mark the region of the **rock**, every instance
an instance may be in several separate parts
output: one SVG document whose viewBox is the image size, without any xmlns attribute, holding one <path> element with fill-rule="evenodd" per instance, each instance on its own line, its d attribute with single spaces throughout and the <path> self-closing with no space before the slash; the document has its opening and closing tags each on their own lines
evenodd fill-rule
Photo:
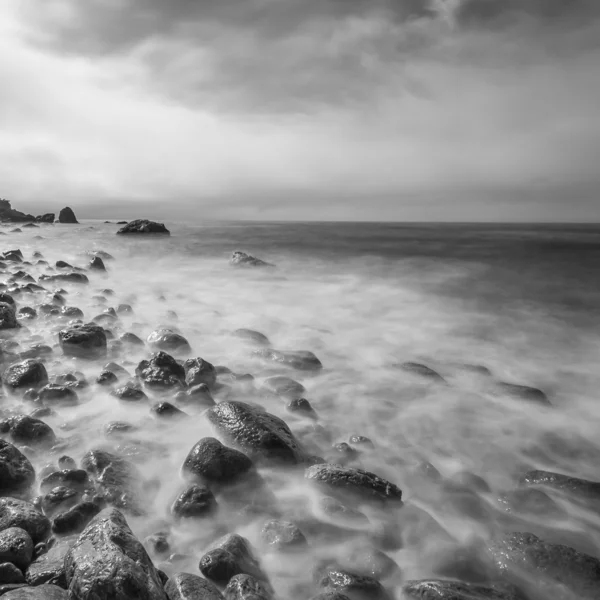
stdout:
<svg viewBox="0 0 600 600">
<path fill-rule="evenodd" d="M 51 427 L 42 421 L 33 417 L 26 415 L 20 415 L 10 419 L 10 434 L 12 441 L 18 444 L 47 447 L 53 446 L 57 440 L 54 432 Z"/>
<path fill-rule="evenodd" d="M 75 406 L 79 404 L 78 395 L 72 388 L 55 384 L 48 384 L 39 391 L 39 398 L 42 402 L 56 406 Z"/>
<path fill-rule="evenodd" d="M 0 563 L 0 586 L 6 584 L 25 583 L 25 578 L 22 572 L 18 567 L 13 564 L 9 562 Z"/>
<path fill-rule="evenodd" d="M 55 471 L 44 477 L 40 483 L 40 491 L 43 493 L 58 487 L 65 487 L 73 489 L 79 492 L 82 492 L 91 487 L 91 483 L 89 479 L 88 474 L 84 469 L 64 469 L 63 470 Z"/>
<path fill-rule="evenodd" d="M 402 588 L 403 593 L 407 599 L 422 600 L 523 600 L 522 596 L 513 591 L 479 585 L 446 580 L 414 580 L 406 582 Z"/>
<path fill-rule="evenodd" d="M 47 213 L 45 214 L 36 216 L 35 218 L 36 222 L 48 223 L 53 224 L 55 220 L 55 214 L 53 213 Z"/>
<path fill-rule="evenodd" d="M 283 397 L 297 399 L 301 398 L 306 389 L 303 385 L 291 378 L 283 376 L 274 376 L 265 379 L 262 385 L 263 388 L 270 392 Z"/>
<path fill-rule="evenodd" d="M 89 279 L 85 274 L 78 272 L 70 272 L 66 273 L 60 273 L 52 275 L 44 275 L 40 276 L 39 281 L 60 282 L 72 283 L 79 284 L 85 284 L 89 283 Z"/>
<path fill-rule="evenodd" d="M 318 419 L 318 416 L 316 412 L 313 408 L 308 400 L 304 398 L 297 398 L 289 401 L 285 408 L 290 412 L 302 415 L 312 419 Z"/>
<path fill-rule="evenodd" d="M 491 491 L 487 482 L 481 477 L 468 471 L 459 471 L 446 480 L 444 484 L 447 489 L 456 490 L 462 490 L 475 491 L 479 493 L 488 493 Z"/>
<path fill-rule="evenodd" d="M 164 587 L 169 600 L 223 600 L 223 597 L 217 587 L 209 581 L 201 577 L 187 573 L 177 573 L 170 578 Z"/>
<path fill-rule="evenodd" d="M 146 537 L 143 542 L 145 547 L 150 549 L 151 554 L 156 555 L 164 555 L 170 552 L 171 548 L 168 539 L 167 533 L 163 532 L 159 532 Z"/>
<path fill-rule="evenodd" d="M 318 584 L 321 589 L 328 591 L 338 592 L 348 596 L 352 600 L 387 600 L 389 597 L 385 590 L 377 580 L 371 577 L 358 575 L 341 569 L 332 568 L 326 570 L 320 578 Z"/>
<path fill-rule="evenodd" d="M 306 547 L 307 543 L 306 538 L 299 528 L 292 522 L 272 520 L 264 524 L 261 533 L 261 538 L 265 544 L 274 549 L 293 550 Z"/>
<path fill-rule="evenodd" d="M 359 435 L 352 435 L 349 439 L 349 443 L 355 446 L 361 446 L 365 448 L 372 449 L 376 448 L 371 439 L 367 437 Z"/>
<path fill-rule="evenodd" d="M 506 512 L 539 517 L 544 516 L 557 520 L 567 518 L 567 512 L 545 493 L 538 489 L 532 488 L 514 490 L 505 494 L 498 499 L 501 506 Z"/>
<path fill-rule="evenodd" d="M 42 387 L 48 383 L 48 375 L 44 364 L 38 360 L 28 359 L 24 361 L 13 365 L 8 368 L 4 374 L 3 379 L 5 385 L 13 390 L 22 389 L 37 388 Z"/>
<path fill-rule="evenodd" d="M 136 374 L 142 381 L 146 387 L 156 390 L 166 390 L 179 389 L 185 386 L 185 370 L 173 357 L 163 351 L 159 351 L 151 356 L 150 360 L 145 360 L 140 362 L 136 369 Z"/>
<path fill-rule="evenodd" d="M 217 374 L 214 366 L 210 363 L 199 357 L 197 358 L 186 360 L 184 364 L 185 374 L 185 380 L 188 386 L 191 387 L 201 384 L 205 384 L 210 388 L 214 387 L 217 379 Z"/>
<path fill-rule="evenodd" d="M 526 590 L 532 583 L 537 594 L 545 590 L 551 597 L 562 597 L 570 594 L 579 599 L 591 600 L 600 597 L 600 560 L 595 557 L 579 552 L 567 546 L 547 543 L 530 533 L 512 533 L 489 546 L 489 552 L 496 567 L 503 578 L 507 578 L 517 585 L 522 585 Z"/>
<path fill-rule="evenodd" d="M 77 504 L 66 511 L 59 514 L 55 517 L 52 526 L 52 531 L 56 534 L 62 535 L 80 533 L 90 522 L 95 516 L 101 512 L 101 507 L 96 503 L 89 501 L 85 501 Z"/>
<path fill-rule="evenodd" d="M 328 520 L 340 525 L 360 528 L 369 524 L 369 521 L 365 514 L 358 510 L 347 506 L 335 498 L 325 496 L 319 500 L 319 507 Z"/>
<path fill-rule="evenodd" d="M 0 220 L 11 222 L 22 222 L 33 221 L 36 219 L 31 215 L 26 214 L 12 208 L 10 201 L 4 199 L 0 199 Z"/>
<path fill-rule="evenodd" d="M 135 538 L 124 517 L 117 509 L 107 509 L 94 518 L 78 538 L 65 557 L 65 573 L 70 597 L 82 600 L 108 599 L 115 600 L 167 600 L 159 575 L 151 560 L 140 542 Z"/>
<path fill-rule="evenodd" d="M 439 383 L 446 383 L 446 380 L 434 370 L 427 366 L 419 363 L 408 362 L 393 365 L 394 367 L 432 382 Z"/>
<path fill-rule="evenodd" d="M 520 480 L 519 485 L 525 487 L 540 486 L 563 493 L 577 500 L 584 501 L 600 502 L 600 482 L 591 481 L 573 477 L 557 473 L 539 470 L 534 470 L 525 474 Z"/>
<path fill-rule="evenodd" d="M 91 261 L 88 267 L 91 270 L 107 271 L 103 261 L 99 256 L 95 256 Z"/>
<path fill-rule="evenodd" d="M 158 417 L 162 419 L 179 419 L 184 418 L 188 416 L 187 414 L 168 402 L 161 402 L 154 404 L 151 408 L 151 413 Z"/>
<path fill-rule="evenodd" d="M 263 360 L 275 363 L 298 370 L 309 371 L 320 370 L 323 366 L 319 359 L 311 351 L 282 351 L 269 348 L 266 348 L 253 351 L 254 356 Z"/>
<path fill-rule="evenodd" d="M 181 493 L 172 505 L 171 512 L 176 518 L 201 518 L 210 516 L 217 510 L 217 504 L 214 496 L 210 490 L 206 487 L 195 484 L 193 484 Z"/>
<path fill-rule="evenodd" d="M 169 329 L 159 329 L 150 334 L 147 339 L 147 343 L 152 347 L 158 350 L 167 351 L 174 351 L 184 353 L 190 352 L 191 348 L 187 340 L 182 336 Z"/>
<path fill-rule="evenodd" d="M 143 346 L 145 345 L 144 341 L 134 334 L 128 332 L 123 334 L 120 338 L 121 342 L 134 346 Z"/>
<path fill-rule="evenodd" d="M 58 460 L 58 464 L 60 469 L 76 469 L 76 464 L 75 460 L 71 457 L 67 455 L 62 455 Z"/>
<path fill-rule="evenodd" d="M 536 388 L 508 383 L 500 382 L 495 385 L 495 393 L 512 397 L 512 398 L 531 402 L 546 406 L 551 406 L 551 404 L 544 392 Z"/>
<path fill-rule="evenodd" d="M 127 304 L 119 304 L 116 310 L 117 314 L 131 314 L 133 313 L 133 309 L 131 305 Z"/>
<path fill-rule="evenodd" d="M 230 265 L 238 267 L 274 267 L 275 265 L 266 262 L 260 259 L 254 257 L 244 252 L 238 251 L 234 251 L 230 260 Z"/>
<path fill-rule="evenodd" d="M 254 471 L 253 462 L 243 453 L 225 446 L 215 438 L 203 438 L 191 449 L 182 466 L 182 472 L 185 477 L 196 479 L 201 483 L 222 485 L 233 484 L 248 478 Z"/>
<path fill-rule="evenodd" d="M 0 303 L 3 303 L 8 304 L 14 307 L 15 305 L 15 301 L 13 297 L 8 294 L 0 292 Z"/>
<path fill-rule="evenodd" d="M 257 331 L 241 328 L 243 329 L 238 329 L 232 332 L 232 335 L 241 339 L 244 341 L 263 346 L 269 346 L 270 342 L 268 338 L 263 334 Z"/>
<path fill-rule="evenodd" d="M 46 583 L 55 585 L 66 589 L 66 583 L 64 567 L 64 559 L 75 539 L 72 537 L 59 539 L 47 552 L 41 555 L 32 562 L 25 574 L 27 582 L 30 586 L 38 586 Z"/>
<path fill-rule="evenodd" d="M 61 269 L 68 269 L 72 270 L 74 267 L 70 264 L 62 260 L 60 260 L 55 263 L 56 268 Z"/>
<path fill-rule="evenodd" d="M 358 469 L 332 464 L 316 464 L 306 469 L 305 478 L 330 491 L 344 496 L 353 495 L 363 500 L 392 501 L 401 504 L 402 492 L 396 485 L 372 473 Z"/>
<path fill-rule="evenodd" d="M 291 464 L 300 464 L 309 462 L 310 458 L 290 430 L 284 421 L 273 415 L 241 402 L 227 401 L 219 404 L 207 410 L 205 414 L 215 429 L 221 436 L 246 452 L 250 457 L 278 463 Z"/>
<path fill-rule="evenodd" d="M 49 584 L 44 584 L 38 587 L 20 587 L 17 589 L 5 593 L 2 597 L 3 600 L 69 600 L 69 597 L 66 591 L 57 586 Z"/>
<path fill-rule="evenodd" d="M 111 391 L 111 395 L 123 401 L 132 402 L 147 401 L 148 399 L 147 395 L 138 387 L 130 383 L 129 384 Z"/>
<path fill-rule="evenodd" d="M 342 555 L 340 562 L 344 569 L 358 575 L 372 577 L 378 580 L 398 574 L 400 570 L 396 562 L 380 550 L 369 544 L 365 543 L 353 547 L 349 547 Z"/>
<path fill-rule="evenodd" d="M 170 235 L 169 231 L 164 224 L 142 219 L 138 220 L 135 220 L 128 223 L 123 227 L 117 231 L 117 234 L 125 235 L 128 234 L 155 234 Z"/>
<path fill-rule="evenodd" d="M 311 600 L 351 600 L 347 596 L 339 592 L 331 591 L 327 592 L 323 592 L 316 595 L 311 598 Z"/>
<path fill-rule="evenodd" d="M 78 224 L 78 222 L 73 211 L 70 207 L 65 207 L 60 211 L 58 219 L 59 223 L 72 224 Z"/>
<path fill-rule="evenodd" d="M 107 370 L 103 370 L 97 378 L 96 383 L 103 386 L 110 386 L 118 382 L 118 378 L 116 374 L 111 371 Z"/>
<path fill-rule="evenodd" d="M 8 442 L 0 439 L 0 496 L 5 496 L 14 493 L 19 493 L 26 490 L 31 487 L 35 480 L 35 472 L 33 467 L 29 460 L 18 449 Z"/>
<path fill-rule="evenodd" d="M 272 595 L 265 585 L 252 576 L 243 574 L 239 574 L 231 578 L 224 592 L 224 598 L 227 600 L 270 600 Z"/>
<path fill-rule="evenodd" d="M 258 562 L 254 556 L 249 542 L 244 538 L 236 534 L 230 534 L 218 540 L 200 560 L 199 568 L 203 575 L 220 586 L 226 586 L 233 577 L 240 574 L 251 575 L 266 582 L 266 577 L 262 571 Z"/>
<path fill-rule="evenodd" d="M 20 308 L 17 314 L 17 319 L 28 319 L 28 320 L 37 318 L 37 311 L 31 307 L 25 306 L 27 307 L 24 307 Z"/>
<path fill-rule="evenodd" d="M 46 516 L 51 517 L 60 512 L 64 512 L 74 506 L 80 501 L 81 495 L 81 491 L 65 486 L 56 486 L 43 496 L 41 502 L 41 506 L 43 511 Z"/>
<path fill-rule="evenodd" d="M 0 301 L 0 330 L 13 329 L 19 328 L 20 326 L 18 323 L 16 315 L 14 306 Z"/>
<path fill-rule="evenodd" d="M 0 563 L 8 562 L 13 564 L 23 571 L 28 567 L 32 559 L 34 545 L 32 539 L 26 531 L 18 527 L 11 527 L 0 531 Z"/>
<path fill-rule="evenodd" d="M 105 436 L 108 438 L 121 436 L 137 429 L 135 426 L 125 422 L 113 421 L 108 423 L 105 427 Z"/>
<path fill-rule="evenodd" d="M 59 342 L 64 354 L 67 356 L 89 359 L 100 358 L 106 355 L 107 349 L 107 337 L 102 327 L 90 323 L 74 326 L 59 332 Z"/>
<path fill-rule="evenodd" d="M 82 310 L 76 307 L 67 306 L 63 306 L 60 310 L 60 315 L 65 318 L 72 319 L 81 319 L 85 316 Z"/>
<path fill-rule="evenodd" d="M 17 527 L 25 530 L 32 539 L 34 544 L 44 541 L 48 536 L 50 532 L 50 521 L 30 503 L 15 498 L 3 497 L 0 500 L 0 531 L 12 527 Z"/>
</svg>

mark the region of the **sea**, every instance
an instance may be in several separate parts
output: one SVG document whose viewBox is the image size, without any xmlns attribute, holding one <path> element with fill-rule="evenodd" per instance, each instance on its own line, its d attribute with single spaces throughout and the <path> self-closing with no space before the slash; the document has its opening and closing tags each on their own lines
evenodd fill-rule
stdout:
<svg viewBox="0 0 600 600">
<path fill-rule="evenodd" d="M 305 448 L 329 461 L 373 472 L 402 488 L 404 509 L 384 514 L 359 506 L 367 520 L 341 525 L 322 509 L 322 493 L 305 481 L 302 471 L 260 466 L 260 471 L 276 499 L 280 518 L 296 523 L 308 538 L 308 548 L 292 554 L 268 551 L 260 534 L 266 515 L 249 515 L 223 502 L 215 516 L 195 522 L 175 522 L 170 513 L 171 502 L 185 486 L 179 469 L 196 441 L 215 434 L 201 413 L 171 424 L 151 417 L 148 404 L 123 404 L 94 382 L 104 363 L 112 359 L 133 375 L 137 364 L 151 354 L 147 348 L 117 352 L 102 362 L 63 357 L 56 335 L 66 323 L 40 315 L 1 343 L 13 353 L 36 343 L 50 344 L 54 352 L 45 359 L 49 375 L 78 371 L 91 384 L 80 392 L 80 405 L 60 408 L 45 420 L 66 443 L 65 453 L 79 461 L 86 451 L 99 447 L 127 456 L 151 484 L 144 498 L 145 515 L 127 517 L 138 538 L 164 531 L 170 540 L 170 553 L 153 559 L 168 575 L 180 571 L 199 574 L 198 563 L 205 549 L 221 535 L 235 532 L 248 538 L 279 597 L 305 599 L 314 595 L 315 563 L 334 560 L 375 573 L 396 596 L 405 580 L 443 577 L 469 581 L 486 580 L 476 566 L 478 547 L 506 531 L 525 531 L 600 557 L 600 517 L 597 510 L 550 492 L 551 517 L 542 505 L 520 505 L 513 496 L 524 473 L 539 468 L 598 482 L 600 475 L 600 225 L 525 224 L 166 222 L 172 236 L 119 236 L 115 224 L 84 220 L 78 225 L 1 226 L 3 250 L 20 249 L 29 265 L 8 263 L 3 273 L 6 284 L 12 272 L 23 269 L 35 278 L 53 272 L 58 259 L 85 269 L 93 251 L 107 251 L 106 273 L 89 272 L 89 285 L 60 284 L 68 305 L 81 308 L 87 322 L 107 308 L 127 302 L 134 310 L 112 325 L 115 335 L 131 331 L 144 340 L 156 328 L 169 327 L 179 332 L 191 343 L 192 355 L 254 377 L 254 385 L 233 392 L 236 399 L 257 404 L 284 420 Z M 310 350 L 323 362 L 319 372 L 287 370 L 256 360 L 247 344 L 230 334 L 239 327 L 260 331 L 279 350 Z M 277 373 L 299 381 L 318 418 L 317 422 L 287 410 L 286 401 L 261 393 L 262 380 Z M 228 260 L 237 249 L 276 265 L 272 268 L 234 268 Z M 508 393 L 498 382 L 534 387 L 545 393 L 545 404 Z M 127 421 L 137 427 L 125 441 L 105 438 L 105 426 L 112 421 Z M 398 566 L 382 575 L 363 552 L 374 546 Z M 15 295 L 17 305 L 37 307 L 53 296 L 50 287 L 47 293 Z M 484 480 L 468 493 L 443 483 L 464 478 L 464 471 Z M 31 412 L 28 404 L 7 394 L 2 399 L 2 411 Z M 28 455 L 38 470 L 59 457 L 30 448 Z M 441 378 L 426 377 L 399 365 L 415 362 L 434 370 Z M 357 434 L 371 439 L 372 445 L 338 446 Z M 48 264 L 40 264 L 32 256 L 37 250 Z"/>
</svg>

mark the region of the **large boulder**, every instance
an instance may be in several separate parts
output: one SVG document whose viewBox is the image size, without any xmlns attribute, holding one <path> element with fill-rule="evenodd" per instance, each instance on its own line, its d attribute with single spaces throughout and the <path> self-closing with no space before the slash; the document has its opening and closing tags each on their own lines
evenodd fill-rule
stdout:
<svg viewBox="0 0 600 600">
<path fill-rule="evenodd" d="M 13 390 L 22 389 L 38 388 L 47 385 L 49 380 L 45 365 L 40 361 L 32 359 L 28 359 L 24 361 L 10 366 L 4 374 L 3 379 L 5 386 Z"/>
<path fill-rule="evenodd" d="M 75 326 L 59 331 L 59 342 L 64 354 L 67 356 L 89 359 L 99 358 L 105 356 L 107 351 L 107 338 L 104 329 L 100 326 L 89 323 Z"/>
<path fill-rule="evenodd" d="M 405 583 L 402 590 L 407 599 L 416 600 L 522 600 L 522 596 L 507 586 L 492 587 L 481 585 L 445 580 L 412 580 Z"/>
<path fill-rule="evenodd" d="M 13 564 L 23 571 L 29 566 L 32 560 L 34 545 L 32 539 L 26 531 L 18 527 L 10 527 L 0 531 L 0 563 L 8 562 Z"/>
<path fill-rule="evenodd" d="M 35 471 L 30 461 L 15 446 L 4 440 L 0 439 L 0 496 L 5 496 L 14 493 L 19 493 L 31 487 L 35 480 Z"/>
<path fill-rule="evenodd" d="M 0 500 L 0 531 L 12 527 L 20 528 L 26 531 L 32 539 L 34 544 L 45 541 L 50 533 L 51 525 L 49 520 L 29 502 L 9 497 L 2 497 Z"/>
<path fill-rule="evenodd" d="M 186 353 L 192 350 L 188 341 L 181 335 L 169 329 L 160 329 L 152 332 L 147 339 L 147 343 L 156 350 L 170 351 Z"/>
<path fill-rule="evenodd" d="M 18 323 L 14 305 L 9 304 L 5 302 L 0 302 L 0 330 L 11 329 L 15 329 L 20 327 L 19 323 Z"/>
<path fill-rule="evenodd" d="M 25 574 L 27 583 L 32 586 L 38 586 L 45 583 L 52 584 L 62 587 L 66 587 L 64 567 L 64 561 L 65 557 L 76 538 L 72 536 L 73 537 L 61 538 L 45 553 L 36 558 L 30 565 Z"/>
<path fill-rule="evenodd" d="M 275 265 L 266 262 L 260 259 L 254 257 L 244 252 L 240 251 L 234 251 L 230 260 L 230 265 L 237 267 L 274 267 Z"/>
<path fill-rule="evenodd" d="M 82 533 L 67 553 L 65 559 L 65 574 L 70 598 L 81 600 L 97 600 L 107 598 L 114 600 L 167 600 L 159 574 L 144 548 L 131 531 L 124 516 L 117 509 L 107 509 L 94 518 Z"/>
<path fill-rule="evenodd" d="M 41 420 L 28 415 L 19 415 L 13 417 L 8 421 L 10 437 L 14 443 L 31 446 L 50 447 L 56 443 L 56 436 L 51 427 Z"/>
<path fill-rule="evenodd" d="M 191 387 L 204 383 L 210 388 L 214 387 L 217 379 L 217 373 L 215 367 L 210 363 L 199 357 L 197 358 L 189 359 L 184 363 L 185 375 L 185 380 L 188 386 Z"/>
<path fill-rule="evenodd" d="M 187 573 L 178 573 L 169 578 L 165 586 L 165 590 L 169 600 L 223 600 L 223 597 L 218 588 L 211 582 L 199 576 Z"/>
<path fill-rule="evenodd" d="M 273 597 L 270 589 L 262 582 L 258 579 L 250 575 L 244 574 L 240 574 L 231 578 L 224 592 L 224 596 L 225 600 L 269 600 Z"/>
<path fill-rule="evenodd" d="M 315 464 L 305 470 L 305 478 L 332 493 L 336 493 L 345 497 L 349 495 L 357 497 L 363 500 L 394 501 L 400 502 L 402 497 L 402 491 L 395 485 L 375 474 L 362 470 L 334 464 Z"/>
<path fill-rule="evenodd" d="M 116 232 L 119 234 L 124 235 L 129 234 L 153 234 L 170 235 L 170 231 L 163 224 L 144 219 L 139 219 L 130 222 Z"/>
<path fill-rule="evenodd" d="M 262 360 L 298 370 L 310 371 L 322 370 L 323 366 L 319 359 L 311 351 L 282 351 L 270 348 L 264 348 L 253 351 L 253 355 Z"/>
<path fill-rule="evenodd" d="M 76 217 L 73 210 L 69 207 L 65 207 L 60 211 L 58 219 L 59 223 L 72 224 L 78 224 Z"/>
<path fill-rule="evenodd" d="M 35 218 L 36 222 L 48 223 L 53 224 L 55 220 L 55 214 L 53 213 L 47 213 L 45 214 L 36 216 Z"/>
<path fill-rule="evenodd" d="M 210 516 L 217 510 L 217 504 L 215 498 L 209 488 L 197 484 L 193 484 L 181 493 L 174 502 L 171 509 L 173 516 L 180 519 L 193 518 L 202 518 Z"/>
<path fill-rule="evenodd" d="M 185 369 L 172 356 L 162 351 L 153 354 L 149 360 L 144 360 L 139 363 L 136 369 L 136 374 L 148 388 L 159 390 L 170 390 L 185 387 Z"/>
<path fill-rule="evenodd" d="M 206 411 L 206 416 L 220 436 L 241 449 L 252 458 L 273 462 L 295 465 L 310 462 L 310 458 L 300 444 L 284 421 L 271 414 L 245 403 L 233 401 L 227 401 L 220 403 Z"/>
</svg>

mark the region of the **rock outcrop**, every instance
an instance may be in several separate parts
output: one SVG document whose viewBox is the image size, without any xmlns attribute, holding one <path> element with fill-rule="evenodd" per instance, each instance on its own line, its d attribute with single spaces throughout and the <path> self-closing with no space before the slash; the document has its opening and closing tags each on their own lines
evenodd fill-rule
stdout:
<svg viewBox="0 0 600 600">
<path fill-rule="evenodd" d="M 58 219 L 59 223 L 68 224 L 78 224 L 74 211 L 69 207 L 65 207 L 60 211 Z"/>
<path fill-rule="evenodd" d="M 15 222 L 27 222 L 34 221 L 35 217 L 32 215 L 23 213 L 19 211 L 12 208 L 10 201 L 4 199 L 0 199 L 0 221 Z"/>
<path fill-rule="evenodd" d="M 116 233 L 122 235 L 133 234 L 149 234 L 170 235 L 170 231 L 163 224 L 144 219 L 140 219 L 129 222 Z"/>
</svg>

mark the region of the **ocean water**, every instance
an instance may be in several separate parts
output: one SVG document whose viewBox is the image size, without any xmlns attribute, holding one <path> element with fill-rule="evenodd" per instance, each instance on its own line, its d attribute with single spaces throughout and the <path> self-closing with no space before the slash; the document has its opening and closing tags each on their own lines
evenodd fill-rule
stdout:
<svg viewBox="0 0 600 600">
<path fill-rule="evenodd" d="M 173 499 L 184 487 L 179 468 L 194 443 L 213 432 L 201 414 L 182 422 L 166 423 L 150 418 L 149 405 L 123 404 L 93 383 L 103 364 L 113 359 L 132 373 L 149 350 L 117 354 L 99 362 L 64 358 L 56 341 L 63 322 L 39 317 L 13 336 L 5 333 L 3 344 L 14 352 L 40 342 L 55 347 L 46 364 L 50 376 L 71 371 L 81 371 L 93 385 L 79 392 L 81 403 L 46 419 L 68 446 L 57 455 L 27 451 L 37 469 L 67 453 L 78 461 L 86 450 L 102 447 L 131 457 L 148 482 L 145 517 L 128 517 L 139 539 L 158 531 L 168 532 L 175 558 L 154 557 L 168 574 L 178 571 L 198 572 L 198 562 L 205 548 L 220 535 L 234 531 L 250 539 L 279 597 L 306 598 L 312 596 L 311 573 L 315 559 L 342 559 L 370 543 L 384 549 L 401 571 L 381 581 L 396 593 L 403 580 L 433 576 L 476 577 L 452 564 L 456 557 L 504 531 L 527 531 L 600 557 L 600 519 L 596 510 L 553 495 L 564 516 L 552 519 L 542 512 L 508 509 L 500 497 L 514 489 L 525 471 L 541 468 L 593 480 L 599 480 L 600 354 L 600 227 L 577 226 L 291 223 L 244 223 L 168 224 L 172 237 L 116 237 L 117 226 L 84 220 L 80 225 L 44 226 L 13 232 L 16 226 L 2 226 L 3 250 L 21 248 L 26 261 L 38 250 L 52 266 L 58 259 L 83 268 L 89 261 L 86 251 L 103 250 L 112 254 L 105 274 L 91 272 L 89 286 L 64 285 L 68 305 L 83 309 L 86 322 L 108 307 L 128 302 L 135 310 L 112 327 L 117 335 L 128 330 L 144 338 L 160 325 L 178 329 L 190 342 L 195 356 L 255 377 L 255 385 L 232 390 L 234 399 L 257 403 L 283 419 L 311 453 L 379 474 L 400 486 L 406 506 L 398 514 L 361 507 L 369 524 L 337 528 L 319 508 L 319 493 L 305 482 L 301 471 L 260 467 L 284 519 L 298 522 L 309 537 L 310 550 L 291 556 L 265 551 L 259 533 L 266 516 L 249 517 L 220 498 L 216 517 L 196 523 L 177 523 L 168 514 Z M 268 336 L 274 349 L 314 351 L 325 367 L 317 374 L 271 368 L 252 357 L 249 346 L 229 334 L 237 328 L 252 328 Z M 284 401 L 259 393 L 261 381 L 272 374 L 287 374 L 306 386 L 306 396 L 319 416 L 318 424 L 287 411 Z M 439 481 L 466 470 L 485 479 L 491 492 L 450 493 Z M 496 386 L 496 381 L 532 386 L 544 390 L 552 406 L 509 397 Z M 235 269 L 227 263 L 233 250 L 243 250 L 278 266 L 274 269 Z M 375 445 L 350 457 L 332 448 L 355 433 L 369 437 Z M 404 362 L 419 362 L 436 370 L 448 384 L 437 384 L 394 366 Z M 123 440 L 105 439 L 103 426 L 116 419 L 133 423 L 139 428 Z M 55 271 L 43 265 L 8 264 L 4 277 L 22 268 L 35 277 Z M 15 296 L 19 306 L 36 306 L 47 300 L 46 294 Z M 6 394 L 1 408 L 28 412 L 33 408 Z M 383 533 L 397 532 L 399 543 L 382 542 Z M 488 375 L 467 366 L 490 369 Z"/>
</svg>

